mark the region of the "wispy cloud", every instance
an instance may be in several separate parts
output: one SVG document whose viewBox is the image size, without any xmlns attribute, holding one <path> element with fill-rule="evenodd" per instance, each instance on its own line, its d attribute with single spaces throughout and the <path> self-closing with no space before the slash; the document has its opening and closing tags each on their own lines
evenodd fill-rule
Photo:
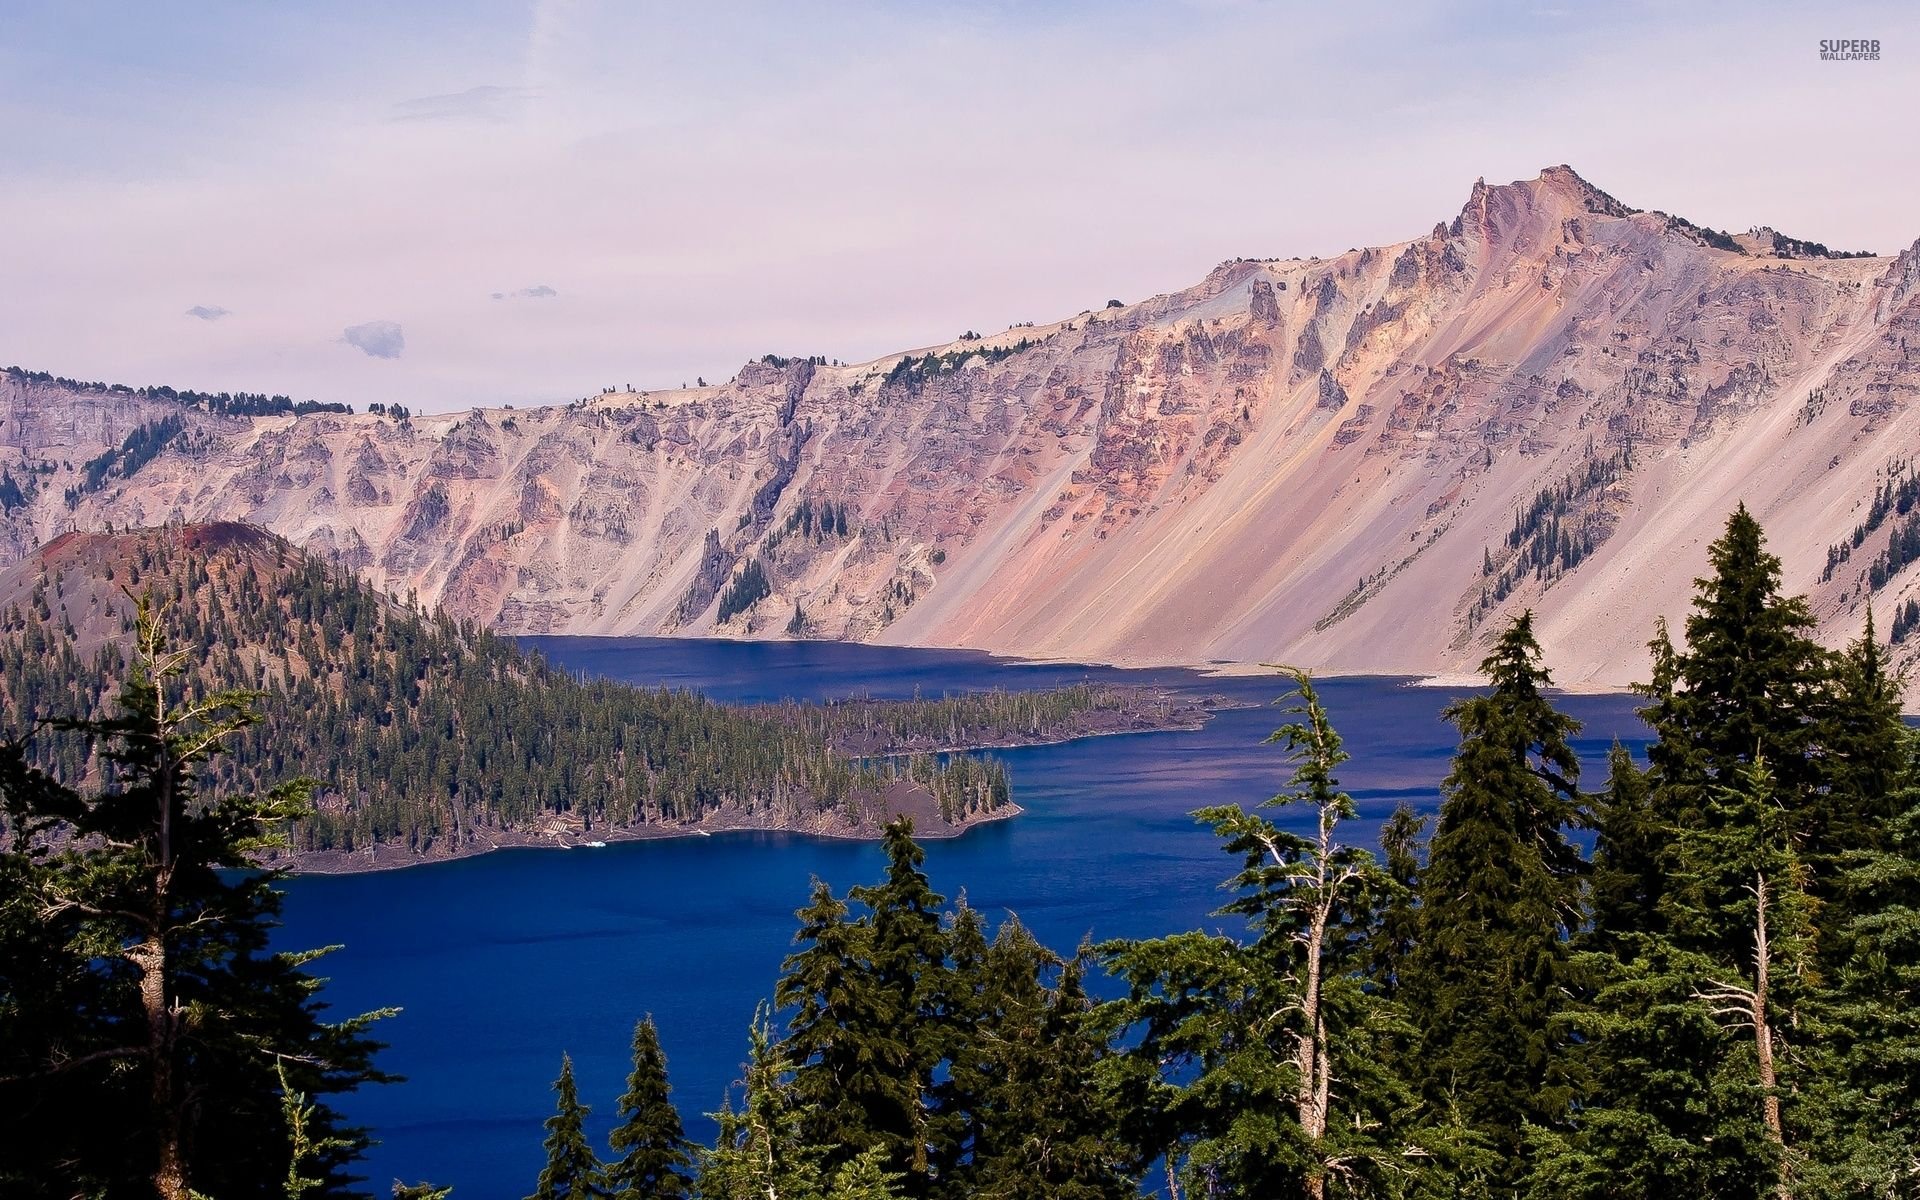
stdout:
<svg viewBox="0 0 1920 1200">
<path fill-rule="evenodd" d="M 376 320 L 348 327 L 343 331 L 343 340 L 372 357 L 387 359 L 399 358 L 406 348 L 402 328 L 398 323 L 387 320 Z"/>
<path fill-rule="evenodd" d="M 518 299 L 542 299 L 558 297 L 559 293 L 552 287 L 543 284 L 520 288 L 511 292 L 494 292 L 490 294 L 493 300 Z"/>
<path fill-rule="evenodd" d="M 216 306 L 196 305 L 186 310 L 185 315 L 209 322 L 218 320 L 232 314 L 224 307 Z"/>
<path fill-rule="evenodd" d="M 486 123 L 505 123 L 514 119 L 535 95 L 530 89 L 495 85 L 480 85 L 460 92 L 416 97 L 395 104 L 390 119 L 398 122 L 421 121 L 470 121 Z"/>
</svg>

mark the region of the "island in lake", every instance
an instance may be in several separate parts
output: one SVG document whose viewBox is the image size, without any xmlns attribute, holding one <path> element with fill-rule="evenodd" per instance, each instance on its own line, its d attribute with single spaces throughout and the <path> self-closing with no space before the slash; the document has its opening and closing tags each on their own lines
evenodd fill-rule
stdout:
<svg viewBox="0 0 1920 1200">
<path fill-rule="evenodd" d="M 258 690 L 261 718 L 217 769 L 226 787 L 265 787 L 297 769 L 318 775 L 315 811 L 291 830 L 284 863 L 302 871 L 379 870 L 517 846 L 581 847 L 595 843 L 740 830 L 784 830 L 824 836 L 875 837 L 888 820 L 907 814 L 923 838 L 940 838 L 1019 813 L 1003 763 L 958 751 L 1040 744 L 1104 734 L 1199 728 L 1224 701 L 1160 687 L 1086 683 L 1039 692 L 978 692 L 924 699 L 724 706 L 691 692 L 578 678 L 488 630 L 373 589 L 350 572 L 251 525 L 217 523 L 118 533 L 69 533 L 0 574 L 0 724 L 24 732 L 50 716 L 104 716 L 129 670 L 128 642 L 139 598 L 150 599 L 175 645 L 188 653 L 193 688 Z M 33 744 L 37 765 L 74 784 L 99 772 L 91 745 L 41 726 Z"/>
</svg>

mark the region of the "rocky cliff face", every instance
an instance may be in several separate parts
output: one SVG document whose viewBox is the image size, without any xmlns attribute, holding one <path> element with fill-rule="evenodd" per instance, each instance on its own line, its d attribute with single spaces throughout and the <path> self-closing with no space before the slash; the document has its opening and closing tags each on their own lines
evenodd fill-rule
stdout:
<svg viewBox="0 0 1920 1200">
<path fill-rule="evenodd" d="M 1562 166 L 1510 186 L 1475 185 L 1462 212 L 1417 240 L 1324 260 L 1232 261 L 1184 292 L 853 366 L 764 360 L 716 389 L 603 395 L 560 408 L 411 417 L 326 414 L 231 419 L 193 410 L 151 457 L 120 456 L 89 487 L 85 465 L 169 413 L 163 400 L 11 377 L 0 385 L 0 465 L 24 486 L 0 523 L 0 560 L 67 528 L 245 518 L 351 563 L 381 586 L 517 632 L 791 635 L 952 645 L 1116 661 L 1295 661 L 1334 671 L 1446 672 L 1471 668 L 1491 625 L 1532 606 L 1562 682 L 1619 685 L 1640 674 L 1653 617 L 1678 617 L 1725 513 L 1744 500 L 1768 527 L 1792 588 L 1811 591 L 1830 640 L 1853 635 L 1870 601 L 1883 615 L 1920 590 L 1920 575 L 1894 562 L 1876 590 L 1872 563 L 1906 517 L 1890 515 L 1829 571 L 1889 478 L 1903 478 L 1920 431 L 1920 244 L 1895 258 L 1841 257 L 1767 229 L 1734 238 L 1623 205 Z"/>
</svg>

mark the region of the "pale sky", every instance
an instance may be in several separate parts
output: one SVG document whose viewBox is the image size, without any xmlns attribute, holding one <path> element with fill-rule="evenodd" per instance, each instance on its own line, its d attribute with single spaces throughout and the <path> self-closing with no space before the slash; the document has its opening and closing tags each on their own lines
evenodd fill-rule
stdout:
<svg viewBox="0 0 1920 1200">
<path fill-rule="evenodd" d="M 1502 183 L 1564 161 L 1622 201 L 1738 232 L 1759 223 L 1839 248 L 1893 252 L 1920 238 L 1920 12 L 1906 4 L 1286 3 L 1228 0 L 957 3 L 277 2 L 250 0 L 7 0 L 0 31 L 0 361 L 82 378 L 440 409 L 563 400 L 625 383 L 644 388 L 723 378 L 765 352 L 854 360 L 1187 287 L 1224 258 L 1324 254 L 1415 237 L 1457 212 L 1477 175 Z M 1819 40 L 1879 38 L 1880 62 L 1821 63 Z"/>
</svg>

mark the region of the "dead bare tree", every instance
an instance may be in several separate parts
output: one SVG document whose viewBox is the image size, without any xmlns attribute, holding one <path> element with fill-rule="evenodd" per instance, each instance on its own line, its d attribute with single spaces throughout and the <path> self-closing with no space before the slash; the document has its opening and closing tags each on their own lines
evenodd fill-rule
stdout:
<svg viewBox="0 0 1920 1200">
<path fill-rule="evenodd" d="M 1770 884 L 1764 873 L 1757 873 L 1748 890 L 1755 900 L 1753 936 L 1753 977 L 1751 983 L 1729 983 L 1710 979 L 1708 988 L 1695 992 L 1695 998 L 1708 1005 L 1716 1018 L 1736 1027 L 1747 1027 L 1753 1032 L 1758 1082 L 1762 1092 L 1762 1116 L 1768 1135 L 1779 1154 L 1784 1168 L 1775 1194 L 1781 1200 L 1791 1200 L 1791 1185 L 1785 1170 L 1786 1144 L 1778 1087 L 1775 1044 L 1769 990 L 1775 954 L 1769 938 L 1768 919 Z"/>
<path fill-rule="evenodd" d="M 1319 1161 L 1306 1182 L 1308 1200 L 1323 1200 L 1328 1175 L 1345 1170 L 1345 1158 L 1327 1151 L 1335 1075 L 1325 998 L 1330 934 L 1340 908 L 1375 867 L 1364 851 L 1338 843 L 1337 825 L 1357 814 L 1352 798 L 1339 788 L 1335 772 L 1349 758 L 1305 671 L 1280 667 L 1295 683 L 1290 711 L 1299 718 L 1267 739 L 1285 746 L 1296 767 L 1286 790 L 1265 803 L 1269 806 L 1308 804 L 1316 810 L 1316 831 L 1310 839 L 1291 834 L 1253 813 L 1219 810 L 1210 819 L 1250 854 L 1249 872 L 1271 899 L 1272 911 L 1263 916 L 1270 934 L 1284 930 L 1298 951 L 1300 999 L 1285 1011 L 1297 1015 L 1297 1028 L 1290 1030 L 1296 1116 Z M 1255 870 L 1254 853 L 1262 860 Z"/>
</svg>

